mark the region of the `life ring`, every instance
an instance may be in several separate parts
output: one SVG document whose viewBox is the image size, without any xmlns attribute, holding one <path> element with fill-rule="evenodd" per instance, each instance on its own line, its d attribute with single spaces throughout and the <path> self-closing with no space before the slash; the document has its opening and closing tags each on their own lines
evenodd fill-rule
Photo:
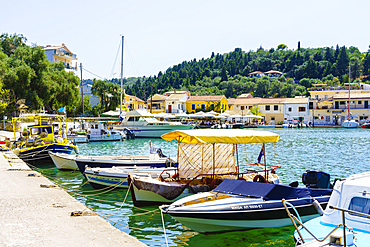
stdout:
<svg viewBox="0 0 370 247">
<path fill-rule="evenodd" d="M 260 174 L 256 175 L 253 179 L 253 183 L 254 182 L 266 183 L 266 179 L 261 175 Z"/>
<path fill-rule="evenodd" d="M 40 134 L 40 138 L 45 138 L 49 135 L 45 132 L 41 132 Z"/>
</svg>

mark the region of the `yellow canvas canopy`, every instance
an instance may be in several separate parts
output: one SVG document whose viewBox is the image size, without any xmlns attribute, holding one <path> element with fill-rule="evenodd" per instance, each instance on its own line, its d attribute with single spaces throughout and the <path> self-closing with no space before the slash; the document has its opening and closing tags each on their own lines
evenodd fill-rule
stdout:
<svg viewBox="0 0 370 247">
<path fill-rule="evenodd" d="M 260 131 L 240 129 L 196 129 L 194 130 L 179 130 L 170 132 L 165 134 L 160 137 L 163 139 L 169 141 L 176 140 L 179 142 L 190 144 L 220 143 L 231 144 L 261 143 L 273 143 L 279 141 L 279 135 L 268 131 Z"/>
</svg>

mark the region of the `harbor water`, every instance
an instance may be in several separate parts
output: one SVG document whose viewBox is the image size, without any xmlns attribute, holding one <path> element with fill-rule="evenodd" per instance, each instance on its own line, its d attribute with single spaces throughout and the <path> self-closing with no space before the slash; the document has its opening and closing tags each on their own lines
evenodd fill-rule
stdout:
<svg viewBox="0 0 370 247">
<path fill-rule="evenodd" d="M 105 190 L 94 190 L 78 171 L 58 171 L 53 164 L 34 164 L 39 171 L 67 191 L 74 197 L 99 214 L 117 228 L 135 237 L 149 246 L 175 246 L 294 246 L 292 235 L 295 228 L 289 227 L 262 229 L 210 234 L 201 234 L 188 229 L 167 215 L 163 215 L 165 234 L 163 229 L 162 216 L 158 207 L 133 208 L 130 193 L 125 189 Z M 370 158 L 367 148 L 370 144 L 370 132 L 366 129 L 320 128 L 306 128 L 302 129 L 267 129 L 280 135 L 280 140 L 275 144 L 266 144 L 266 164 L 278 165 L 282 167 L 276 170 L 283 184 L 298 181 L 302 187 L 301 176 L 307 170 L 319 170 L 327 172 L 331 175 L 331 183 L 337 178 L 344 178 L 352 174 L 364 172 L 369 170 Z M 130 155 L 148 154 L 150 145 L 153 145 L 162 149 L 165 155 L 172 157 L 177 156 L 177 143 L 165 141 L 161 139 L 137 139 L 118 142 L 102 142 L 78 144 L 80 154 L 89 155 Z M 247 164 L 256 163 L 261 146 L 259 143 L 249 145 L 238 145 L 238 164 Z"/>
</svg>

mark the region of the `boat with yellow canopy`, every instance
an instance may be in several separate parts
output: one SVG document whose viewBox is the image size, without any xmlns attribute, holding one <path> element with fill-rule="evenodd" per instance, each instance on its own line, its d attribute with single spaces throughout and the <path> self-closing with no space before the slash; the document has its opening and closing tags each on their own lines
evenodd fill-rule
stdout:
<svg viewBox="0 0 370 247">
<path fill-rule="evenodd" d="M 170 141 L 174 140 L 178 142 L 178 166 L 172 179 L 162 179 L 161 176 L 156 179 L 135 177 L 134 175 L 130 176 L 131 183 L 130 188 L 133 201 L 135 206 L 170 203 L 180 198 L 193 193 L 208 191 L 214 188 L 226 178 L 251 181 L 270 182 L 278 182 L 278 177 L 275 173 L 275 169 L 279 166 L 271 166 L 266 164 L 265 149 L 265 143 L 276 143 L 279 139 L 279 135 L 268 131 L 261 131 L 238 129 L 196 129 L 194 130 L 178 130 L 167 133 L 161 136 L 164 140 Z M 249 144 L 252 143 L 259 143 L 263 145 L 259 156 L 258 163 L 254 164 L 258 168 L 250 172 L 240 172 L 238 162 L 238 144 Z M 264 156 L 264 163 L 259 162 Z"/>
</svg>

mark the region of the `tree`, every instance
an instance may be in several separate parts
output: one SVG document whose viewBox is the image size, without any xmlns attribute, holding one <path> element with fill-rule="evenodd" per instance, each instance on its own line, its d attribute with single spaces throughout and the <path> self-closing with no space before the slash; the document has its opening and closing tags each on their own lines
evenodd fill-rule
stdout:
<svg viewBox="0 0 370 247">
<path fill-rule="evenodd" d="M 224 81 L 228 81 L 228 77 L 227 72 L 225 67 L 222 67 L 221 76 L 221 80 Z"/>
<path fill-rule="evenodd" d="M 339 75 L 343 75 L 348 74 L 348 70 L 349 60 L 348 54 L 347 54 L 345 46 L 343 46 L 342 48 L 341 46 L 339 53 L 336 64 L 337 64 L 337 68 L 338 72 Z"/>
<path fill-rule="evenodd" d="M 288 48 L 289 47 L 285 44 L 279 44 L 277 48 L 277 50 L 284 50 Z"/>
<path fill-rule="evenodd" d="M 365 57 L 363 61 L 363 69 L 362 71 L 363 75 L 367 77 L 370 76 L 370 53 L 368 52 L 367 52 Z"/>
</svg>

